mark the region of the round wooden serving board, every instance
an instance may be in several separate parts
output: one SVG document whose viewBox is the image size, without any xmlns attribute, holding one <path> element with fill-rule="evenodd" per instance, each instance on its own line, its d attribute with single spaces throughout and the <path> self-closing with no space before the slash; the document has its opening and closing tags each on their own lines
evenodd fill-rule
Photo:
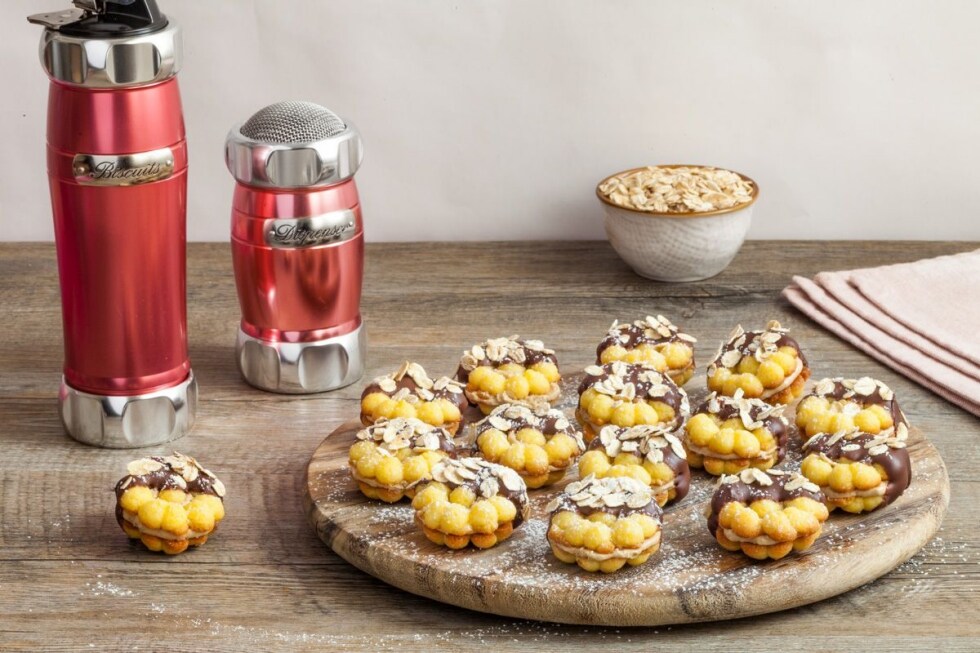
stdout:
<svg viewBox="0 0 980 653">
<path fill-rule="evenodd" d="M 908 490 L 892 505 L 861 517 L 834 511 L 812 548 L 779 561 L 758 562 L 720 548 L 708 532 L 703 512 L 717 479 L 694 469 L 691 490 L 683 501 L 665 510 L 662 549 L 644 565 L 610 574 L 589 573 L 554 559 L 546 538 L 548 516 L 544 509 L 554 494 L 578 476 L 576 467 L 556 486 L 531 491 L 532 515 L 508 540 L 491 549 L 452 551 L 428 542 L 415 524 L 408 500 L 392 506 L 367 499 L 358 491 L 348 472 L 348 450 L 361 424 L 351 421 L 332 432 L 315 451 L 308 467 L 306 503 L 310 520 L 320 538 L 349 563 L 389 584 L 412 593 L 465 608 L 507 616 L 564 623 L 621 626 L 648 626 L 728 619 L 783 610 L 829 598 L 876 579 L 916 554 L 937 532 L 950 500 L 947 471 L 936 449 L 916 427 L 910 430 L 908 449 L 912 460 L 913 480 Z M 799 443 L 797 438 L 779 469 L 799 469 Z M 574 389 L 573 378 L 564 385 Z"/>
</svg>

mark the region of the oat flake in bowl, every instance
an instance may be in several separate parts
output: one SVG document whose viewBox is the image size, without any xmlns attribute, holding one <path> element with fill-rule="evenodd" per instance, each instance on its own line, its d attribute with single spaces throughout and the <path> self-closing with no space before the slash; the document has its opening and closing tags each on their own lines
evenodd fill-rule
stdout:
<svg viewBox="0 0 980 653">
<path fill-rule="evenodd" d="M 632 169 L 608 177 L 598 185 L 596 192 L 605 209 L 605 226 L 608 238 L 619 255 L 640 275 L 661 281 L 690 281 L 708 278 L 721 272 L 732 260 L 743 242 L 750 224 L 752 207 L 758 194 L 758 185 L 746 176 L 727 170 L 707 166 L 669 165 Z"/>
</svg>

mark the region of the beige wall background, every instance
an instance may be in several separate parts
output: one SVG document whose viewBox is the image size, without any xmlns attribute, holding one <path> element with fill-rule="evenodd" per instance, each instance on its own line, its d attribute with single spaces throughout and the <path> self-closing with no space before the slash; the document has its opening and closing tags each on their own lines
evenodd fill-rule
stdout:
<svg viewBox="0 0 980 653">
<path fill-rule="evenodd" d="M 358 178 L 370 240 L 602 238 L 601 214 L 592 191 L 607 173 L 649 163 L 695 162 L 730 167 L 756 178 L 762 194 L 750 238 L 839 238 L 980 239 L 980 37 L 980 3 L 882 0 L 761 1 L 545 0 L 159 0 L 165 11 L 185 28 L 185 65 L 181 75 L 191 155 L 188 225 L 191 240 L 227 239 L 231 179 L 223 165 L 222 144 L 229 127 L 267 104 L 284 98 L 321 102 L 357 124 L 365 137 L 366 159 Z M 4 151 L 0 158 L 0 240 L 50 240 L 52 236 L 45 178 L 44 125 L 47 84 L 35 54 L 40 31 L 20 17 L 68 5 L 67 0 L 5 0 L 0 35 L 4 90 L 0 102 Z"/>
</svg>

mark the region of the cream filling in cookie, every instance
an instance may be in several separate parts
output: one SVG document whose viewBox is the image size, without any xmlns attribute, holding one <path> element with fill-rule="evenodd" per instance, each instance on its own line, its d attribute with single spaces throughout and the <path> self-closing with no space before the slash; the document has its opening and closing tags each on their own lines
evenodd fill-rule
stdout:
<svg viewBox="0 0 980 653">
<path fill-rule="evenodd" d="M 828 486 L 821 488 L 827 498 L 831 500 L 847 499 L 881 496 L 885 494 L 887 482 L 883 482 L 874 488 L 867 490 L 860 491 L 856 490 L 849 492 L 840 493 L 835 491 Z"/>
<path fill-rule="evenodd" d="M 496 406 L 506 403 L 522 405 L 534 408 L 541 406 L 549 406 L 559 398 L 561 390 L 559 383 L 552 383 L 547 394 L 530 394 L 522 399 L 513 398 L 506 391 L 501 393 L 493 394 L 483 390 L 466 390 L 465 394 L 473 403 Z"/>
<path fill-rule="evenodd" d="M 738 542 L 749 543 L 758 545 L 769 546 L 781 543 L 765 535 L 757 536 L 753 538 L 745 538 L 738 535 L 731 529 L 723 528 L 722 531 L 724 535 L 728 540 Z"/>
<path fill-rule="evenodd" d="M 467 525 L 467 531 L 464 533 L 459 535 L 453 534 L 438 528 L 433 529 L 426 526 L 419 510 L 415 515 L 415 522 L 424 530 L 436 532 L 446 535 L 452 535 L 460 537 L 466 537 L 482 535 L 489 535 L 498 533 L 514 523 L 514 520 L 503 522 L 498 522 L 498 528 L 492 533 L 480 533 L 473 530 L 471 526 Z"/>
<path fill-rule="evenodd" d="M 351 470 L 351 476 L 358 482 L 373 487 L 386 490 L 397 491 L 403 491 L 414 487 L 423 481 L 428 482 L 431 478 L 422 478 L 416 481 L 409 483 L 404 483 L 396 485 L 391 485 L 380 483 L 374 478 L 366 478 L 360 475 L 352 465 Z"/>
<path fill-rule="evenodd" d="M 574 556 L 577 558 L 585 558 L 599 562 L 601 562 L 612 559 L 630 559 L 643 554 L 660 543 L 662 531 L 659 528 L 654 535 L 644 541 L 638 548 L 626 549 L 617 548 L 612 552 L 607 554 L 603 554 L 587 548 L 581 547 L 570 547 L 561 543 L 560 541 L 552 541 L 553 545 L 563 552 Z"/>
<path fill-rule="evenodd" d="M 744 458 L 734 453 L 728 454 L 721 454 L 714 451 L 709 448 L 688 444 L 688 451 L 698 454 L 704 457 L 719 460 L 739 460 L 762 461 L 766 461 L 776 456 L 778 449 L 774 448 L 765 452 L 762 452 L 757 456 L 750 458 Z"/>
<path fill-rule="evenodd" d="M 695 365 L 692 358 L 692 361 L 682 367 L 674 368 L 668 366 L 665 372 L 671 374 L 675 374 L 685 372 L 694 369 Z"/>
<path fill-rule="evenodd" d="M 171 541 L 180 541 L 194 539 L 210 534 L 212 531 L 200 532 L 190 529 L 183 535 L 179 535 L 160 529 L 150 529 L 141 524 L 137 514 L 123 510 L 123 519 L 139 530 L 141 534 L 151 535 L 159 538 Z"/>
<path fill-rule="evenodd" d="M 669 493 L 669 492 L 675 485 L 674 478 L 672 480 L 666 483 L 662 484 L 658 486 L 651 486 L 650 490 L 654 496 L 658 496 L 661 494 Z"/>
<path fill-rule="evenodd" d="M 760 398 L 765 399 L 781 392 L 790 386 L 802 372 L 803 368 L 803 363 L 801 359 L 797 358 L 796 361 L 796 367 L 794 371 L 785 377 L 783 383 L 776 387 L 765 391 L 762 394 Z"/>
<path fill-rule="evenodd" d="M 518 471 L 519 475 L 523 477 L 532 477 L 541 476 L 552 473 L 562 471 L 567 471 L 571 466 L 575 459 L 575 457 L 571 457 L 563 466 L 557 466 L 550 463 L 547 471 L 541 474 L 531 474 L 525 469 Z"/>
<path fill-rule="evenodd" d="M 587 425 L 593 429 L 597 435 L 600 430 L 605 426 L 612 424 L 612 422 L 597 423 L 591 420 L 587 411 L 581 408 L 577 408 L 575 412 L 576 419 L 584 426 Z M 675 417 L 668 423 L 680 425 L 680 423 L 675 413 Z M 656 425 L 662 425 L 666 423 L 658 421 Z M 631 402 L 623 401 L 622 403 L 633 403 Z"/>
</svg>

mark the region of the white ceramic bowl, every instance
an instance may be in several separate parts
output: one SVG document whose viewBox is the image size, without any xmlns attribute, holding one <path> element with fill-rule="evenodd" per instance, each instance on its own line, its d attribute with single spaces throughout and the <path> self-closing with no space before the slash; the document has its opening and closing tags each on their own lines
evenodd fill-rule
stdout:
<svg viewBox="0 0 980 653">
<path fill-rule="evenodd" d="M 596 193 L 605 211 L 605 230 L 611 244 L 620 257 L 640 275 L 654 280 L 674 282 L 696 281 L 717 275 L 728 266 L 739 250 L 749 229 L 753 207 L 758 195 L 758 185 L 747 176 L 735 173 L 753 184 L 752 201 L 726 209 L 687 214 L 663 213 L 620 207 L 604 197 L 597 186 Z M 600 182 L 600 187 L 609 179 L 643 169 L 639 168 L 616 173 Z"/>
</svg>

